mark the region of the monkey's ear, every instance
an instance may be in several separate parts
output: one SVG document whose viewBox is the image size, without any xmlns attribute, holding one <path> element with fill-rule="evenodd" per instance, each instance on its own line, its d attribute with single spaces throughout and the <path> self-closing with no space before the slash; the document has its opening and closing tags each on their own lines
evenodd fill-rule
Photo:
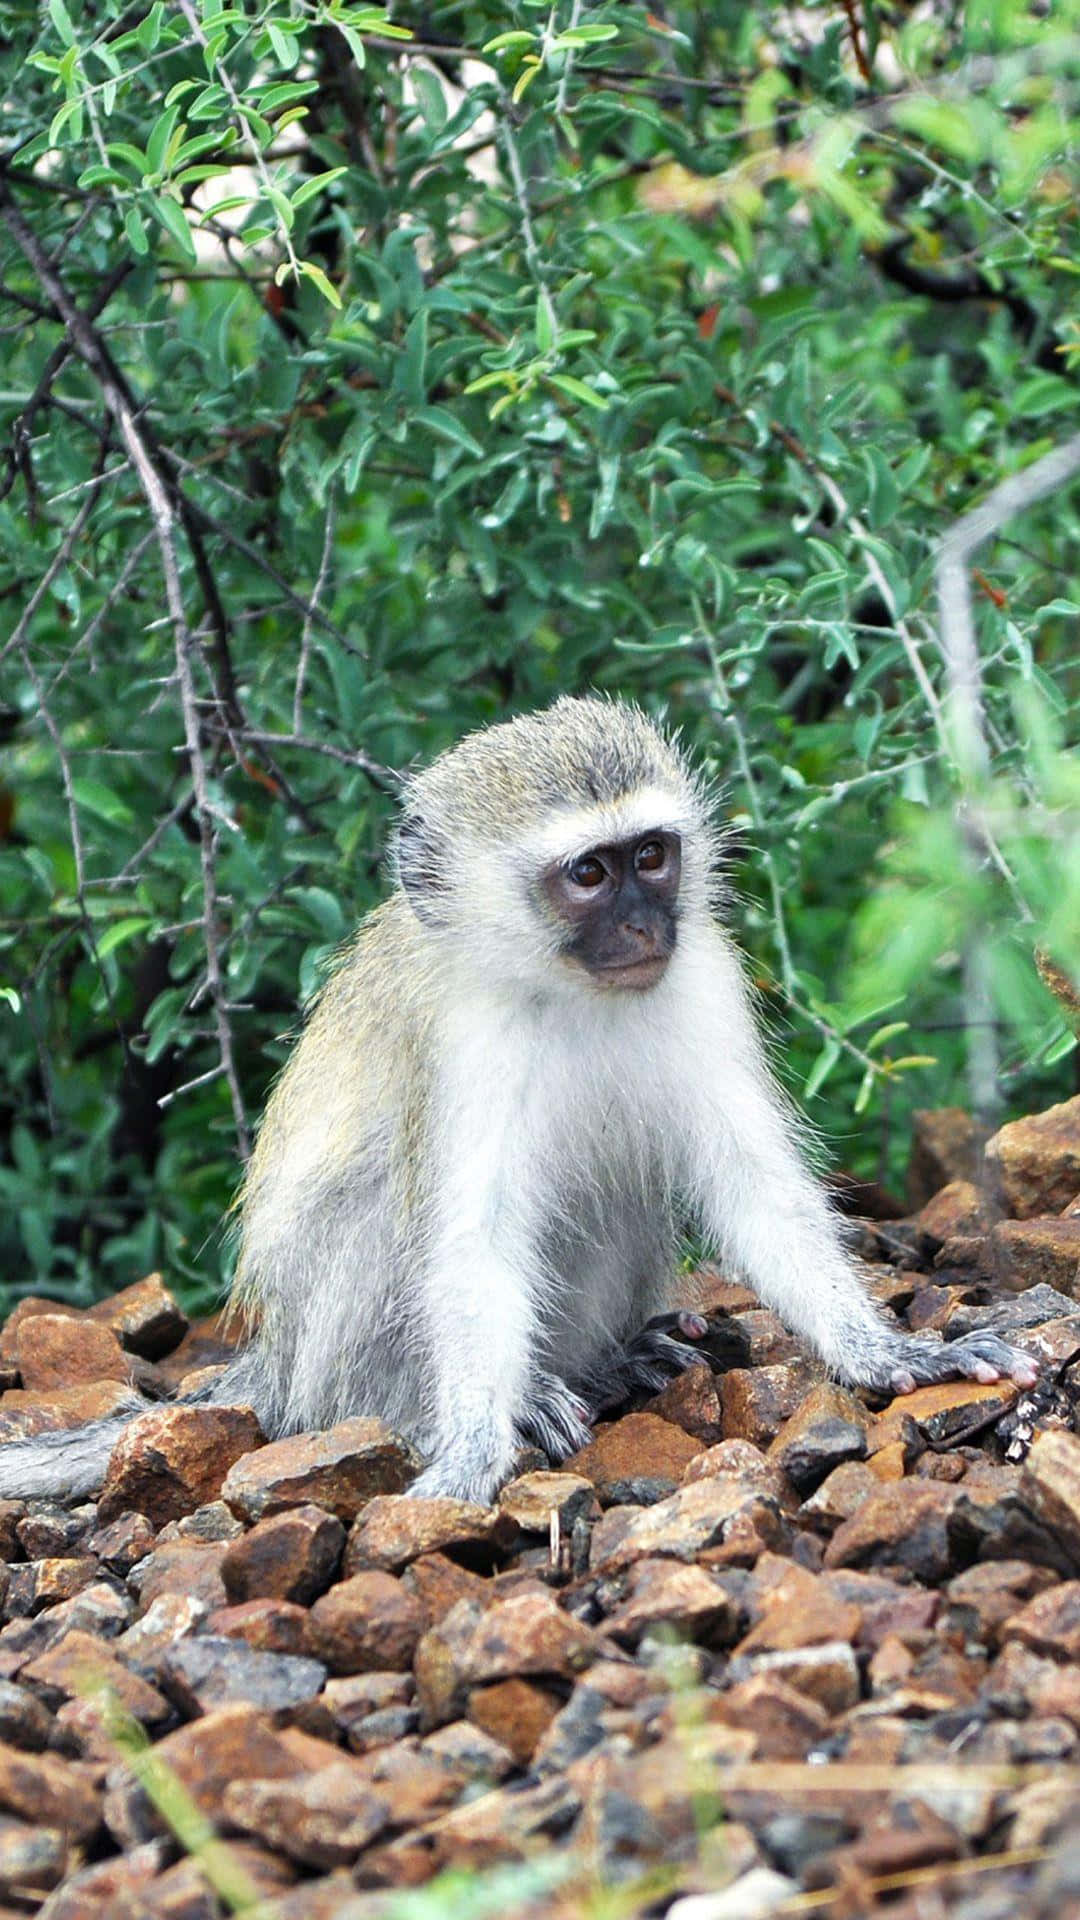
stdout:
<svg viewBox="0 0 1080 1920">
<path fill-rule="evenodd" d="M 429 924 L 441 924 L 446 918 L 445 908 L 449 885 L 446 869 L 447 849 L 441 837 L 432 831 L 421 815 L 411 812 L 403 817 L 398 827 L 395 844 L 395 864 L 398 879 L 414 911 L 421 920 Z"/>
</svg>

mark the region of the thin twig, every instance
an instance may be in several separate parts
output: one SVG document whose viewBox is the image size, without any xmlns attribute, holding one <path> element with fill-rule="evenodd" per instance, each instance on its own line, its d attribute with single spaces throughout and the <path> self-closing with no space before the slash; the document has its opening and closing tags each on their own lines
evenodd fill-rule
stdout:
<svg viewBox="0 0 1080 1920">
<path fill-rule="evenodd" d="M 293 696 L 293 733 L 298 736 L 302 730 L 302 711 L 304 691 L 311 647 L 313 622 L 327 580 L 333 543 L 335 512 L 332 492 L 327 503 L 323 548 L 309 609 L 304 621 Z"/>
</svg>

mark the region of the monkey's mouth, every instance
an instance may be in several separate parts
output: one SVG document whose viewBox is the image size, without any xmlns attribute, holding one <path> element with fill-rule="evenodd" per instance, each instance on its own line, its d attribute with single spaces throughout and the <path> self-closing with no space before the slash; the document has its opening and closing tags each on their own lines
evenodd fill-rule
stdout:
<svg viewBox="0 0 1080 1920">
<path fill-rule="evenodd" d="M 657 983 L 667 969 L 670 956 L 665 954 L 656 954 L 633 961 L 620 961 L 607 964 L 595 963 L 589 968 L 590 975 L 597 984 L 605 989 L 622 988 L 638 991 L 646 989 Z"/>
</svg>

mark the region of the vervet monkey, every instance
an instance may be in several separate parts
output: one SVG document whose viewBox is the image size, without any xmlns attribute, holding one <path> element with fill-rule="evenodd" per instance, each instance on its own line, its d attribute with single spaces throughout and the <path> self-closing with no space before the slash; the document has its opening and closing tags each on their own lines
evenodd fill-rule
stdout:
<svg viewBox="0 0 1080 1920">
<path fill-rule="evenodd" d="M 328 984 L 271 1096 L 242 1192 L 236 1298 L 251 1317 L 250 1344 L 213 1388 L 213 1399 L 250 1402 L 269 1435 L 322 1427 L 351 1414 L 379 1414 L 428 1461 L 413 1491 L 488 1502 L 528 1437 L 559 1459 L 587 1441 L 589 1418 L 636 1387 L 654 1388 L 697 1357 L 691 1337 L 705 1330 L 693 1315 L 645 1329 L 672 1301 L 679 1221 L 688 1211 L 728 1271 L 741 1274 L 840 1380 L 894 1393 L 954 1375 L 1032 1383 L 1035 1363 L 990 1333 L 949 1342 L 903 1334 L 873 1304 L 849 1259 L 829 1204 L 799 1158 L 794 1120 L 769 1077 L 734 947 L 714 916 L 718 835 L 708 794 L 677 747 L 638 709 L 610 699 L 562 698 L 546 710 L 473 734 L 407 783 L 394 852 L 395 890 L 366 920 Z M 40 1492 L 42 1451 L 69 1456 L 85 1490 L 102 1471 L 114 1430 L 9 1447 L 0 1457 L 0 1493 Z"/>
</svg>

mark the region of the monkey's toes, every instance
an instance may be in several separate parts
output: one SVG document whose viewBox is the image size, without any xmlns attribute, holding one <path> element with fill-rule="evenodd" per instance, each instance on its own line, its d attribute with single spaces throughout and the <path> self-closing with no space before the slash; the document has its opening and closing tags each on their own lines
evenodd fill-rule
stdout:
<svg viewBox="0 0 1080 1920">
<path fill-rule="evenodd" d="M 1013 1346 L 996 1334 L 988 1332 L 975 1332 L 947 1345 L 944 1352 L 952 1358 L 955 1370 L 980 1382 L 989 1383 L 1002 1378 L 1010 1379 L 1022 1388 L 1034 1385 L 1038 1377 L 1038 1365 L 1031 1355 Z"/>
</svg>

